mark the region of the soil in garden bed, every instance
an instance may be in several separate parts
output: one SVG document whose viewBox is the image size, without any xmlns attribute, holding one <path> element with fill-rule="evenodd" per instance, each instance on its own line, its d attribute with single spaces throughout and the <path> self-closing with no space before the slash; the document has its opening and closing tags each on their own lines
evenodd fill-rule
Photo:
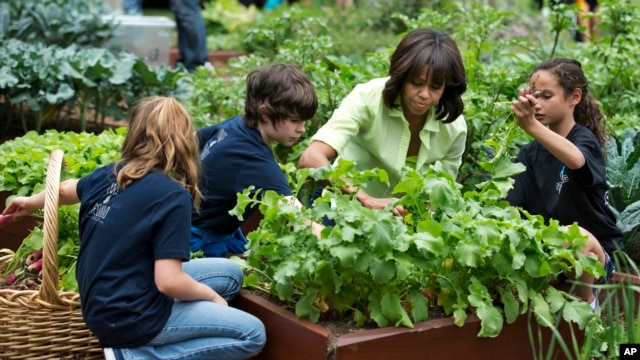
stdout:
<svg viewBox="0 0 640 360">
<path fill-rule="evenodd" d="M 322 314 L 318 322 L 319 325 L 331 331 L 333 340 L 337 341 L 338 337 L 345 334 L 356 333 L 354 332 L 380 328 L 372 321 L 371 321 L 363 326 L 359 326 L 347 315 L 342 315 L 335 311 L 331 311 L 324 314 Z M 261 290 L 251 289 L 243 289 L 252 294 L 260 297 L 285 309 L 295 315 L 294 305 L 283 301 L 272 295 Z M 433 306 L 429 306 L 429 319 L 436 319 L 448 317 L 441 307 Z"/>
</svg>

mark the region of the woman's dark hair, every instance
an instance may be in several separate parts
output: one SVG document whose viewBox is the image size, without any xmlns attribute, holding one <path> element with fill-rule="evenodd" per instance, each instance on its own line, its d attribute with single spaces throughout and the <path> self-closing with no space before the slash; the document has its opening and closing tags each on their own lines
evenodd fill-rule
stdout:
<svg viewBox="0 0 640 360">
<path fill-rule="evenodd" d="M 274 125 L 286 119 L 301 120 L 305 121 L 311 119 L 316 113 L 318 106 L 318 101 L 315 88 L 306 74 L 296 64 L 270 64 L 253 71 L 247 76 L 244 122 L 247 127 L 255 128 L 265 115 Z"/>
<path fill-rule="evenodd" d="M 582 69 L 580 62 L 574 59 L 566 58 L 551 58 L 541 63 L 532 71 L 531 75 L 542 70 L 547 71 L 555 76 L 558 83 L 563 89 L 566 99 L 573 93 L 575 89 L 581 89 L 582 95 L 580 102 L 575 106 L 573 115 L 576 122 L 586 127 L 593 132 L 602 148 L 604 153 L 605 146 L 605 142 L 609 136 L 605 130 L 605 118 L 596 101 L 588 89 L 588 81 Z"/>
<path fill-rule="evenodd" d="M 389 74 L 390 78 L 387 82 L 383 91 L 383 102 L 389 108 L 395 108 L 399 106 L 395 102 L 402 89 L 404 82 L 419 76 L 427 69 L 428 80 L 432 86 L 437 87 L 444 85 L 444 91 L 436 109 L 436 118 L 446 123 L 454 121 L 464 111 L 464 105 L 461 96 L 467 89 L 467 81 L 465 68 L 458 47 L 451 37 L 440 31 L 428 28 L 421 28 L 412 31 L 401 40 L 391 57 L 390 62 Z"/>
</svg>

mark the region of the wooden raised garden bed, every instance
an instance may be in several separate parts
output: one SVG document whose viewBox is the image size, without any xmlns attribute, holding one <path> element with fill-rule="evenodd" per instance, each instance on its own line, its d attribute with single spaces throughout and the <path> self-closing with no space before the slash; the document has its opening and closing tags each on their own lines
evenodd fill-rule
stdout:
<svg viewBox="0 0 640 360">
<path fill-rule="evenodd" d="M 617 287 L 609 288 L 604 288 L 600 293 L 600 302 L 603 303 L 607 301 L 620 309 L 624 309 L 624 301 L 625 291 Z M 638 286 L 640 287 L 640 275 L 633 273 L 631 269 L 626 269 L 623 271 L 617 271 L 612 277 L 610 284 L 619 284 L 619 283 Z M 640 304 L 640 292 L 633 291 L 634 303 L 633 301 L 634 306 L 632 311 L 633 315 L 638 313 Z M 614 294 L 610 294 L 611 291 Z"/>
<path fill-rule="evenodd" d="M 505 325 L 500 335 L 495 338 L 477 338 L 480 327 L 480 320 L 476 317 L 471 315 L 463 327 L 457 327 L 451 318 L 440 318 L 417 323 L 413 329 L 401 327 L 391 327 L 355 331 L 347 334 L 336 336 L 327 328 L 299 318 L 285 309 L 251 292 L 242 291 L 231 305 L 253 314 L 262 320 L 267 329 L 267 343 L 264 349 L 255 359 L 259 360 L 300 359 L 314 360 L 319 359 L 352 360 L 424 359 L 436 359 L 440 360 L 457 359 L 527 359 L 540 358 L 551 342 L 551 331 L 536 324 L 534 319 L 529 320 L 524 314 L 513 324 Z M 567 324 L 563 323 L 558 329 L 566 341 L 570 341 L 571 331 Z M 553 359 L 565 359 L 560 349 L 556 345 Z M 536 349 L 535 356 L 530 341 L 530 326 Z M 582 341 L 583 333 L 578 333 L 579 341 Z"/>
<path fill-rule="evenodd" d="M 218 68 L 225 67 L 227 63 L 230 59 L 239 57 L 242 53 L 238 51 L 228 50 L 218 50 L 214 51 L 208 51 L 208 59 L 212 66 Z M 175 65 L 177 60 L 180 56 L 179 50 L 176 48 L 171 48 L 169 55 L 169 65 L 172 69 Z"/>
</svg>

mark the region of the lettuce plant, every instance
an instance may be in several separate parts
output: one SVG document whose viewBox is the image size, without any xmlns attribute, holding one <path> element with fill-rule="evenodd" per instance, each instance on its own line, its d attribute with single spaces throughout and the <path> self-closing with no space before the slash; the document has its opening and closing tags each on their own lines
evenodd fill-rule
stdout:
<svg viewBox="0 0 640 360">
<path fill-rule="evenodd" d="M 62 178 L 78 178 L 88 174 L 99 167 L 111 163 L 119 157 L 121 144 L 126 133 L 126 127 L 111 131 L 106 131 L 100 134 L 50 131 L 38 135 L 34 130 L 22 136 L 0 144 L 0 153 L 4 155 L 0 161 L 0 191 L 7 191 L 14 195 L 30 195 L 44 190 L 47 163 L 52 150 L 59 149 L 64 151 L 65 164 L 62 169 Z M 58 246 L 58 265 L 61 278 L 60 289 L 77 292 L 77 283 L 75 277 L 75 265 L 79 249 L 78 217 L 79 205 L 59 207 Z M 34 229 L 24 241 L 5 270 L 5 274 L 11 272 L 20 261 L 33 251 L 43 249 L 43 234 L 42 225 Z"/>
<path fill-rule="evenodd" d="M 546 225 L 542 218 L 512 207 L 503 199 L 510 186 L 510 176 L 523 170 L 509 161 L 508 153 L 498 150 L 495 157 L 483 165 L 496 176 L 482 184 L 477 190 L 462 192 L 460 186 L 436 164 L 424 175 L 408 169 L 393 191 L 410 214 L 404 218 L 394 217 L 391 212 L 365 208 L 350 194 L 343 194 L 340 188 L 346 179 L 356 186 L 363 186 L 371 179 L 387 182 L 386 172 L 378 169 L 356 172 L 352 163 L 344 160 L 335 165 L 319 169 L 299 169 L 289 174 L 293 189 L 300 190 L 308 177 L 316 181 L 329 180 L 331 184 L 311 208 L 298 208 L 288 205 L 286 199 L 269 190 L 259 199 L 248 189 L 239 195 L 238 204 L 231 213 L 240 216 L 247 206 L 257 206 L 264 217 L 258 229 L 250 233 L 246 263 L 248 274 L 245 285 L 265 290 L 295 308 L 297 316 L 315 321 L 337 314 L 361 326 L 372 322 L 381 327 L 390 325 L 412 327 L 415 322 L 428 319 L 430 306 L 439 306 L 459 326 L 463 326 L 469 314 L 474 313 L 482 320 L 479 336 L 492 337 L 499 335 L 505 322 L 512 323 L 522 314 L 531 310 L 540 324 L 552 328 L 560 318 L 584 328 L 593 316 L 588 304 L 549 285 L 549 280 L 566 271 L 586 272 L 599 276 L 604 272 L 596 259 L 583 256 L 579 250 L 586 243 L 575 225 L 563 229 L 555 220 Z M 325 218 L 336 223 L 324 228 L 319 239 L 311 233 L 308 220 L 322 223 Z"/>
</svg>

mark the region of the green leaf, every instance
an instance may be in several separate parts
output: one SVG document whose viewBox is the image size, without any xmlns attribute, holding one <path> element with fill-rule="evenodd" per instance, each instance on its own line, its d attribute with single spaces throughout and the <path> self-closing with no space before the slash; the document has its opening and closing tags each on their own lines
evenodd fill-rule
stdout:
<svg viewBox="0 0 640 360">
<path fill-rule="evenodd" d="M 548 327 L 554 327 L 555 317 L 550 310 L 549 304 L 545 301 L 542 295 L 538 293 L 530 293 L 529 296 L 531 307 L 535 314 L 538 323 L 543 326 Z"/>
<path fill-rule="evenodd" d="M 68 84 L 62 83 L 59 87 L 55 93 L 46 93 L 46 99 L 49 104 L 61 104 L 68 100 L 73 98 L 75 96 L 75 92 L 73 88 Z"/>
<path fill-rule="evenodd" d="M 426 320 L 428 317 L 428 304 L 427 300 L 424 295 L 420 292 L 412 292 L 407 295 L 407 300 L 411 305 L 411 315 L 414 322 L 418 322 Z"/>
<path fill-rule="evenodd" d="M 394 259 L 396 263 L 397 279 L 404 280 L 410 277 L 414 273 L 415 269 L 415 265 L 413 257 L 411 255 L 404 253 L 398 253 L 393 255 L 393 259 Z"/>
<path fill-rule="evenodd" d="M 580 329 L 585 329 L 586 325 L 595 317 L 593 316 L 598 316 L 591 308 L 587 302 L 579 300 L 568 302 L 564 305 L 562 311 L 562 316 L 564 320 L 570 323 L 574 323 L 578 325 Z"/>
<path fill-rule="evenodd" d="M 639 227 L 640 225 L 640 200 L 639 200 L 626 207 L 621 213 L 618 220 L 618 225 L 623 232 L 630 232 Z"/>
<path fill-rule="evenodd" d="M 511 178 L 516 175 L 526 171 L 526 167 L 520 163 L 516 163 L 512 162 L 510 158 L 506 157 L 500 157 L 493 164 L 492 180 Z"/>
<path fill-rule="evenodd" d="M 445 246 L 444 239 L 440 236 L 442 233 L 442 226 L 434 220 L 427 220 L 419 222 L 418 229 L 421 232 L 417 232 L 411 237 L 418 250 L 424 250 L 432 254 L 439 254 Z"/>
<path fill-rule="evenodd" d="M 381 300 L 381 307 L 382 313 L 386 319 L 391 322 L 395 323 L 396 326 L 400 325 L 408 327 L 413 329 L 413 324 L 410 319 L 407 313 L 402 306 L 399 295 L 396 293 L 388 290 L 383 293 Z"/>
<path fill-rule="evenodd" d="M 497 337 L 501 331 L 503 326 L 503 320 L 502 313 L 494 305 L 483 303 L 476 309 L 476 313 L 481 320 L 481 329 L 478 334 L 478 337 Z"/>
<path fill-rule="evenodd" d="M 362 227 L 368 237 L 370 244 L 373 248 L 374 253 L 383 254 L 393 247 L 394 236 L 393 235 L 393 229 L 388 218 L 384 219 L 378 216 L 367 216 L 364 220 Z M 374 214 L 374 212 L 367 212 L 370 214 Z M 375 212 L 379 215 L 382 212 Z"/>
<path fill-rule="evenodd" d="M 274 274 L 274 280 L 278 283 L 288 283 L 290 278 L 295 276 L 298 272 L 299 264 L 295 259 L 290 259 L 285 261 L 284 261 Z"/>
<path fill-rule="evenodd" d="M 376 258 L 371 258 L 370 263 L 370 270 L 372 277 L 373 281 L 380 284 L 385 284 L 395 277 L 396 273 L 395 265 L 391 262 Z"/>
<path fill-rule="evenodd" d="M 243 281 L 243 287 L 254 288 L 261 288 L 262 284 L 260 278 L 255 274 L 248 274 L 244 276 Z"/>
<path fill-rule="evenodd" d="M 463 308 L 457 308 L 453 313 L 454 323 L 456 326 L 461 327 L 463 326 L 468 316 L 466 310 Z"/>
<path fill-rule="evenodd" d="M 380 327 L 385 327 L 389 325 L 389 322 L 383 313 L 381 303 L 381 298 L 378 298 L 372 295 L 368 299 L 369 302 L 368 307 L 370 316 L 373 321 Z"/>
<path fill-rule="evenodd" d="M 287 300 L 291 299 L 294 293 L 294 288 L 292 284 L 293 283 L 281 283 L 279 282 L 275 284 L 275 290 L 280 300 Z"/>
<path fill-rule="evenodd" d="M 344 266 L 349 267 L 353 267 L 362 251 L 358 246 L 338 245 L 340 246 L 334 246 L 330 248 L 330 252 L 332 256 L 334 256 L 339 259 Z"/>
<path fill-rule="evenodd" d="M 299 317 L 308 319 L 313 322 L 317 322 L 320 313 L 313 303 L 318 293 L 317 291 L 312 289 L 308 289 L 306 293 L 300 298 L 296 304 L 295 309 L 295 314 Z"/>
<path fill-rule="evenodd" d="M 502 275 L 506 275 L 514 273 L 514 267 L 513 269 L 512 264 L 504 253 L 497 253 L 492 256 L 491 261 L 492 266 L 496 270 L 498 274 Z"/>
<path fill-rule="evenodd" d="M 13 87 L 20 81 L 17 77 L 13 75 L 9 68 L 2 66 L 4 67 L 0 67 L 0 89 L 8 89 Z"/>
<path fill-rule="evenodd" d="M 454 253 L 458 262 L 466 266 L 474 268 L 480 266 L 482 262 L 482 248 L 478 244 L 470 243 L 461 243 L 455 248 Z"/>
<path fill-rule="evenodd" d="M 501 288 L 497 289 L 500 293 L 500 299 L 503 304 L 504 308 L 504 312 L 506 319 L 506 323 L 511 324 L 516 321 L 519 314 L 519 304 L 514 295 L 511 291 L 507 291 Z"/>
</svg>

